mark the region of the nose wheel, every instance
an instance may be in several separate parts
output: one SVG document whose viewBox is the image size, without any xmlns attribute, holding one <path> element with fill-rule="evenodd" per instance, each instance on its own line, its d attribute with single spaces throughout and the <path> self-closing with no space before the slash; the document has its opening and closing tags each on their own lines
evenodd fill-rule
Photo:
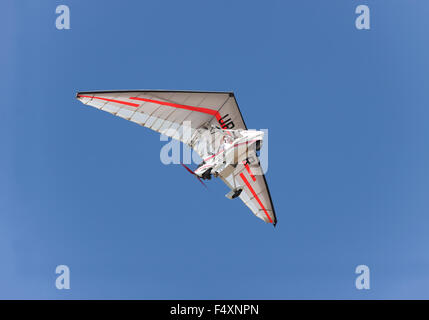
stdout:
<svg viewBox="0 0 429 320">
<path fill-rule="evenodd" d="M 212 168 L 210 168 L 204 172 L 201 177 L 202 177 L 202 179 L 206 180 L 210 180 L 211 178 L 211 174 Z"/>
</svg>

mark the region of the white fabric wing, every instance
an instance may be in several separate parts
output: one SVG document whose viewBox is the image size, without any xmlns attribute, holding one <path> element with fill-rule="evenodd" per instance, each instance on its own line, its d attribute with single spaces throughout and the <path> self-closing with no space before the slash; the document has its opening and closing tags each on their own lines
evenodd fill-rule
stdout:
<svg viewBox="0 0 429 320">
<path fill-rule="evenodd" d="M 227 129 L 246 129 L 246 128 L 233 93 L 227 92 L 204 92 L 182 91 L 95 91 L 93 92 L 79 92 L 76 98 L 83 103 L 131 121 L 186 143 L 190 144 L 196 129 L 204 125 L 215 125 Z"/>
</svg>

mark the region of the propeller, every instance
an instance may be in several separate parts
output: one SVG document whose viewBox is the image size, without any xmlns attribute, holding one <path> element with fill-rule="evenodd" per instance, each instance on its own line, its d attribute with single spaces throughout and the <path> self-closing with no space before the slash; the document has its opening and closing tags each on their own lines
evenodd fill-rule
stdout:
<svg viewBox="0 0 429 320">
<path fill-rule="evenodd" d="M 193 175 L 200 181 L 203 186 L 207 188 L 206 184 L 202 181 L 200 177 L 196 174 L 188 167 L 185 164 L 181 163 L 181 164 L 187 171 Z"/>
</svg>

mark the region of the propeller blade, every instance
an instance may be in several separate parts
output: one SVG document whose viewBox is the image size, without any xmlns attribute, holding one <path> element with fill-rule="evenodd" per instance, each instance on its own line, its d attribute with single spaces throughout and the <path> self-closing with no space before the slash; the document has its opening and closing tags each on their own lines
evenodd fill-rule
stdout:
<svg viewBox="0 0 429 320">
<path fill-rule="evenodd" d="M 203 186 L 207 188 L 207 185 L 203 182 L 199 176 L 194 173 L 191 169 L 182 163 L 181 164 L 186 170 L 197 178 Z"/>
<path fill-rule="evenodd" d="M 207 185 L 203 182 L 199 176 L 195 175 L 205 188 L 207 188 Z"/>
<path fill-rule="evenodd" d="M 182 163 L 180 164 L 190 173 L 194 175 L 196 174 L 188 167 Z"/>
</svg>

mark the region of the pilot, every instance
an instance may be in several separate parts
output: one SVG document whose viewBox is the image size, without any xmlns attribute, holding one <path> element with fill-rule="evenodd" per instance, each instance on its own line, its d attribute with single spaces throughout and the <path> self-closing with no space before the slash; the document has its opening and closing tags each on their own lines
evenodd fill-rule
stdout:
<svg viewBox="0 0 429 320">
<path fill-rule="evenodd" d="M 223 138 L 223 146 L 222 144 L 223 149 L 227 149 L 231 146 L 233 142 L 233 138 L 229 135 L 225 135 Z"/>
</svg>

